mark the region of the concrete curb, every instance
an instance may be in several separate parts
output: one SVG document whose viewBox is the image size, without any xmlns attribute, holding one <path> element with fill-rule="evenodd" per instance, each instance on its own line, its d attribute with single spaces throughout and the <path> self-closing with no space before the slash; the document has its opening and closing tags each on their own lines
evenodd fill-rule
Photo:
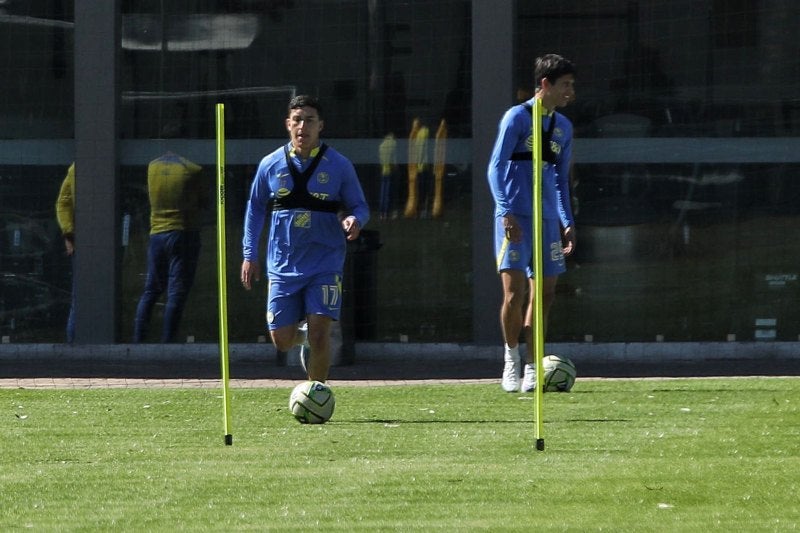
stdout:
<svg viewBox="0 0 800 533">
<path fill-rule="evenodd" d="M 640 363 L 661 364 L 723 360 L 767 360 L 800 361 L 800 342 L 732 342 L 678 343 L 658 342 L 654 343 L 548 343 L 545 348 L 546 353 L 555 353 L 566 356 L 575 361 L 596 364 Z M 8 344 L 0 344 L 0 362 L 24 361 L 109 362 L 149 361 L 154 362 L 208 362 L 220 360 L 219 345 L 204 343 L 174 344 L 121 344 L 99 345 L 35 344 Z M 484 360 L 497 361 L 502 359 L 502 348 L 498 345 L 487 346 L 483 345 L 448 343 L 387 343 L 359 342 L 355 345 L 355 362 L 391 362 L 418 361 L 443 362 L 465 360 Z M 230 344 L 228 349 L 230 362 L 273 362 L 276 355 L 274 347 L 267 343 Z M 291 353 L 287 359 L 289 366 L 296 364 L 296 358 Z"/>
</svg>

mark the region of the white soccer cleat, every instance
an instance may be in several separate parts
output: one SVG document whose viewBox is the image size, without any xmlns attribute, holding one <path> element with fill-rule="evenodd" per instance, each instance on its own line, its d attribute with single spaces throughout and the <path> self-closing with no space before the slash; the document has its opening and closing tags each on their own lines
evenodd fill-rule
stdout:
<svg viewBox="0 0 800 533">
<path fill-rule="evenodd" d="M 524 368 L 523 378 L 521 388 L 522 392 L 534 392 L 536 385 L 536 375 L 535 366 L 531 363 L 527 363 Z"/>
<path fill-rule="evenodd" d="M 507 356 L 504 367 L 501 384 L 504 391 L 509 392 L 515 392 L 519 390 L 520 385 L 518 365 L 518 361 Z"/>
<path fill-rule="evenodd" d="M 298 330 L 302 336 L 302 341 L 300 345 L 299 355 L 299 359 L 301 366 L 306 374 L 308 374 L 308 367 L 311 356 L 310 346 L 308 342 L 308 326 L 307 322 L 301 325 Z"/>
</svg>

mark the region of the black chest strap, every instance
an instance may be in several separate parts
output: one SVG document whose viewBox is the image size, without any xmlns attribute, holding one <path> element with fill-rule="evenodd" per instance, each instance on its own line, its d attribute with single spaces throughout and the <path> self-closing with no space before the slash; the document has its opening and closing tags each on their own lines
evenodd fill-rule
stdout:
<svg viewBox="0 0 800 533">
<path fill-rule="evenodd" d="M 549 126 L 547 130 L 543 129 L 541 137 L 542 147 L 542 157 L 543 161 L 553 164 L 557 164 L 557 157 L 551 146 L 552 135 L 555 128 L 556 116 L 554 112 L 551 118 Z M 511 155 L 510 160 L 518 161 L 519 160 L 532 160 L 533 155 L 532 152 L 515 152 Z M 532 106 L 528 101 L 522 104 L 528 111 L 532 112 Z"/>
<path fill-rule="evenodd" d="M 301 172 L 297 169 L 291 159 L 288 146 L 284 146 L 286 163 L 293 180 L 293 188 L 286 196 L 275 198 L 270 201 L 271 209 L 290 209 L 299 208 L 317 211 L 337 213 L 340 208 L 340 202 L 323 200 L 310 194 L 308 190 L 308 182 L 315 172 L 327 149 L 327 145 L 321 144 L 317 154 L 305 170 Z"/>
</svg>

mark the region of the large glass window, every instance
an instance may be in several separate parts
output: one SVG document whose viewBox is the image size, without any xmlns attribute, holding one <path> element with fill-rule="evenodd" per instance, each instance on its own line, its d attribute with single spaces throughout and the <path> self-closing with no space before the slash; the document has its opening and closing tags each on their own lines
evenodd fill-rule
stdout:
<svg viewBox="0 0 800 533">
<path fill-rule="evenodd" d="M 4 342 L 60 342 L 64 340 L 71 285 L 70 264 L 56 219 L 55 206 L 62 181 L 72 160 L 73 112 L 73 84 L 72 55 L 73 43 L 72 2 L 0 2 L 0 122 L 3 126 L 0 141 L 0 328 Z"/>
<path fill-rule="evenodd" d="M 468 341 L 471 337 L 470 232 L 470 4 L 469 0 L 382 2 L 359 0 L 318 0 L 297 2 L 237 2 L 234 8 L 219 2 L 124 2 L 122 17 L 122 180 L 130 231 L 124 254 L 123 291 L 123 338 L 129 338 L 145 271 L 149 210 L 146 187 L 146 164 L 166 150 L 174 151 L 203 166 L 210 187 L 214 176 L 214 104 L 225 103 L 228 173 L 226 180 L 230 337 L 233 342 L 252 342 L 264 334 L 265 284 L 251 293 L 240 288 L 242 218 L 252 176 L 260 159 L 286 141 L 286 105 L 293 94 L 309 93 L 319 97 L 325 109 L 324 139 L 354 161 L 373 214 L 362 241 L 353 245 L 345 281 L 357 340 Z M 216 340 L 215 219 L 211 212 L 204 223 L 201 265 L 184 318 L 180 338 L 193 337 L 197 342 Z M 177 123 L 179 134 L 166 141 L 163 130 Z"/>
<path fill-rule="evenodd" d="M 644 341 L 797 340 L 800 333 L 794 303 L 800 295 L 797 267 L 800 151 L 800 42 L 791 38 L 800 4 L 784 0 L 688 1 L 566 0 L 556 3 L 516 2 L 513 32 L 515 85 L 507 103 L 531 93 L 533 58 L 548 51 L 572 58 L 578 66 L 578 100 L 565 110 L 576 129 L 573 194 L 578 228 L 578 249 L 560 283 L 548 330 L 548 340 Z M 264 285 L 251 294 L 239 289 L 240 242 L 245 202 L 255 167 L 262 157 L 285 142 L 284 115 L 291 94 L 310 93 L 320 97 L 325 107 L 325 139 L 354 161 L 373 213 L 364 240 L 353 246 L 348 271 L 351 311 L 357 340 L 432 342 L 472 341 L 472 286 L 497 280 L 472 280 L 472 221 L 471 202 L 474 152 L 492 147 L 472 145 L 472 102 L 471 0 L 424 1 L 312 0 L 300 2 L 123 0 L 121 6 L 119 110 L 122 272 L 120 341 L 130 340 L 135 308 L 142 289 L 149 225 L 146 172 L 149 161 L 170 150 L 202 166 L 208 188 L 214 193 L 214 104 L 225 103 L 228 171 L 226 193 L 231 342 L 252 342 L 264 334 Z M 70 262 L 55 214 L 55 202 L 73 156 L 74 98 L 73 46 L 75 29 L 72 2 L 0 2 L 0 117 L 4 126 L 0 141 L 0 328 L 9 341 L 56 342 L 63 339 L 71 288 Z M 214 211 L 203 214 L 201 265 L 179 336 L 202 342 L 218 338 Z"/>
<path fill-rule="evenodd" d="M 518 3 L 515 70 L 521 93 L 531 90 L 533 57 L 548 52 L 558 52 L 576 61 L 578 69 L 577 102 L 564 110 L 576 127 L 574 191 L 579 246 L 561 283 L 549 330 L 549 340 L 654 341 L 797 340 L 800 330 L 796 308 L 792 303 L 800 294 L 796 263 L 800 253 L 797 182 L 800 124 L 796 96 L 800 83 L 797 39 L 788 39 L 800 12 L 794 3 L 767 0 L 636 2 L 611 0 L 600 2 Z"/>
</svg>

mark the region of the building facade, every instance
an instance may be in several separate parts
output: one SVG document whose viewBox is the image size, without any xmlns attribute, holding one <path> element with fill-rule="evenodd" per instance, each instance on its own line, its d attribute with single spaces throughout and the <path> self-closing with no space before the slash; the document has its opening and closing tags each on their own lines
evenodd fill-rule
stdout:
<svg viewBox="0 0 800 533">
<path fill-rule="evenodd" d="M 324 139 L 354 161 L 373 212 L 367 236 L 350 250 L 348 304 L 357 340 L 499 344 L 500 289 L 492 250 L 492 202 L 484 174 L 501 113 L 531 93 L 533 60 L 552 51 L 573 59 L 578 69 L 577 101 L 563 111 L 575 124 L 573 196 L 579 246 L 560 282 L 547 337 L 552 342 L 650 342 L 799 341 L 800 180 L 800 45 L 793 34 L 800 19 L 800 4 L 789 0 L 540 2 L 531 0 L 309 0 L 239 1 L 0 0 L 0 218 L 2 290 L 0 329 L 5 343 L 62 343 L 74 282 L 77 343 L 129 343 L 146 265 L 149 213 L 146 189 L 148 162 L 169 149 L 203 166 L 211 194 L 216 194 L 215 105 L 223 102 L 226 112 L 226 214 L 229 335 L 232 342 L 256 342 L 264 333 L 264 287 L 245 293 L 238 283 L 242 221 L 250 181 L 260 159 L 285 141 L 284 110 L 292 94 L 318 95 L 325 109 Z M 181 327 L 181 337 L 209 343 L 217 341 L 216 212 L 211 208 L 204 216 L 201 262 Z M 70 163 L 75 162 L 75 257 L 66 257 L 54 205 Z"/>
</svg>

